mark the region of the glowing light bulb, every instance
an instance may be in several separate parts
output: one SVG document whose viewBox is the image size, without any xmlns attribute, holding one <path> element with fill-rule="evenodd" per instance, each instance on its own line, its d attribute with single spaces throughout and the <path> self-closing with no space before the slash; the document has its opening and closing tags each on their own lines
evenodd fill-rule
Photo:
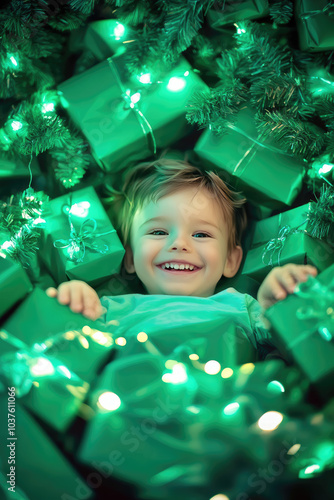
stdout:
<svg viewBox="0 0 334 500">
<path fill-rule="evenodd" d="M 126 339 L 123 337 L 118 337 L 115 341 L 116 344 L 120 346 L 125 346 L 126 344 Z"/>
<path fill-rule="evenodd" d="M 130 97 L 132 103 L 134 104 L 138 102 L 140 100 L 141 96 L 142 95 L 138 92 L 134 94 Z"/>
<path fill-rule="evenodd" d="M 246 374 L 248 375 L 252 373 L 254 371 L 255 367 L 254 363 L 245 363 L 240 367 L 240 371 L 242 374 Z"/>
<path fill-rule="evenodd" d="M 42 106 L 42 113 L 54 112 L 53 111 L 55 110 L 55 106 L 54 103 L 44 103 Z"/>
<path fill-rule="evenodd" d="M 189 71 L 188 70 L 184 72 L 184 76 L 188 76 L 189 75 Z"/>
<path fill-rule="evenodd" d="M 102 409 L 110 411 L 113 411 L 119 408 L 121 404 L 121 401 L 118 395 L 112 392 L 104 392 L 99 396 L 97 405 Z"/>
<path fill-rule="evenodd" d="M 221 366 L 219 362 L 214 360 L 211 360 L 207 362 L 204 367 L 204 371 L 208 374 L 214 375 L 220 372 L 221 368 Z"/>
<path fill-rule="evenodd" d="M 148 335 L 144 332 L 140 332 L 139 334 L 138 332 L 137 339 L 139 342 L 143 342 L 147 341 L 148 337 Z"/>
<path fill-rule="evenodd" d="M 269 392 L 276 393 L 281 392 L 285 392 L 285 388 L 284 387 L 279 381 L 275 380 L 272 380 L 267 386 L 267 390 L 268 388 Z"/>
<path fill-rule="evenodd" d="M 117 23 L 116 27 L 114 29 L 113 34 L 116 38 L 118 40 L 124 35 L 125 31 L 125 27 L 121 23 Z"/>
<path fill-rule="evenodd" d="M 34 364 L 30 367 L 30 371 L 32 375 L 37 376 L 41 376 L 52 375 L 55 371 L 53 366 L 51 362 L 47 359 L 42 357 L 37 359 Z"/>
<path fill-rule="evenodd" d="M 11 123 L 11 128 L 15 131 L 22 129 L 23 125 L 20 121 L 14 120 Z"/>
<path fill-rule="evenodd" d="M 299 478 L 304 478 L 313 474 L 321 471 L 321 468 L 319 464 L 313 464 L 301 470 L 298 475 L 299 475 Z"/>
<path fill-rule="evenodd" d="M 323 164 L 321 168 L 320 167 L 318 171 L 319 175 L 322 175 L 327 173 L 330 172 L 333 168 L 334 165 L 332 164 Z"/>
<path fill-rule="evenodd" d="M 87 217 L 89 212 L 90 204 L 88 201 L 81 201 L 83 202 L 76 203 L 71 206 L 70 213 L 76 216 L 81 217 Z"/>
<path fill-rule="evenodd" d="M 78 339 L 80 343 L 84 349 L 89 349 L 89 343 L 86 337 L 85 337 L 81 335 L 78 338 Z"/>
<path fill-rule="evenodd" d="M 232 376 L 233 374 L 233 369 L 232 369 L 228 367 L 226 368 L 224 368 L 221 373 L 222 378 L 228 378 Z"/>
<path fill-rule="evenodd" d="M 61 372 L 63 374 L 68 378 L 71 379 L 71 373 L 68 369 L 68 368 L 63 365 L 57 367 L 57 371 Z"/>
<path fill-rule="evenodd" d="M 230 500 L 229 497 L 228 497 L 224 494 L 217 494 L 210 498 L 210 500 Z"/>
<path fill-rule="evenodd" d="M 172 369 L 172 373 L 167 373 L 163 374 L 162 379 L 163 381 L 167 383 L 178 384 L 185 383 L 188 379 L 185 367 L 182 363 L 175 363 Z"/>
<path fill-rule="evenodd" d="M 151 83 L 151 74 L 149 73 L 144 73 L 146 74 L 141 74 L 138 78 L 139 81 L 144 84 L 148 84 Z"/>
<path fill-rule="evenodd" d="M 198 355 L 194 353 L 195 354 L 190 354 L 189 357 L 189 359 L 195 361 L 199 359 L 199 356 Z"/>
<path fill-rule="evenodd" d="M 274 430 L 279 426 L 283 419 L 283 415 L 281 413 L 274 411 L 269 411 L 262 415 L 258 421 L 258 425 L 261 430 L 269 431 L 273 431 Z"/>
<path fill-rule="evenodd" d="M 240 403 L 234 402 L 229 404 L 223 409 L 223 413 L 228 416 L 231 415 L 235 414 L 238 410 L 240 406 L 239 404 Z"/>
<path fill-rule="evenodd" d="M 8 54 L 8 57 L 11 62 L 13 66 L 17 67 L 18 65 L 18 63 L 14 56 L 10 54 Z"/>
<path fill-rule="evenodd" d="M 1 245 L 1 249 L 5 250 L 11 248 L 13 248 L 14 247 L 12 242 L 10 241 L 6 241 Z"/>
<path fill-rule="evenodd" d="M 186 85 L 186 82 L 185 78 L 181 77 L 171 77 L 167 85 L 167 89 L 171 91 L 176 92 L 183 90 L 183 89 Z"/>
<path fill-rule="evenodd" d="M 90 336 L 97 344 L 106 346 L 107 347 L 108 347 L 113 344 L 113 340 L 109 333 L 103 332 L 97 330 L 93 332 Z"/>
<path fill-rule="evenodd" d="M 287 452 L 288 455 L 294 455 L 298 452 L 301 447 L 301 444 L 297 443 L 298 444 L 294 444 Z"/>
</svg>

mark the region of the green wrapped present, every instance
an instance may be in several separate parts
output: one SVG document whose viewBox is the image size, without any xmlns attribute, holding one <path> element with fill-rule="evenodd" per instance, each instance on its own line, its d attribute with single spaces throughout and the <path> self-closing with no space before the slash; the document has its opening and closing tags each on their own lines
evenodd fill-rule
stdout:
<svg viewBox="0 0 334 500">
<path fill-rule="evenodd" d="M 266 311 L 265 315 L 270 322 L 275 344 L 288 360 L 296 362 L 320 397 L 325 400 L 334 395 L 334 312 L 333 308 L 334 300 L 334 264 L 324 271 L 316 278 L 311 277 L 305 282 L 296 287 L 295 292 L 284 300 L 277 303 Z"/>
<path fill-rule="evenodd" d="M 40 255 L 49 271 L 58 284 L 69 279 L 80 279 L 92 285 L 100 283 L 119 271 L 125 251 L 95 191 L 91 186 L 57 198 L 51 201 L 44 216 L 46 224 L 40 243 Z"/>
<path fill-rule="evenodd" d="M 223 2 L 215 2 L 215 8 L 209 9 L 207 17 L 211 27 L 218 29 L 223 26 L 241 21 L 263 17 L 269 15 L 269 7 L 268 0 L 244 0 L 240 2 L 233 0 L 227 0 Z"/>
<path fill-rule="evenodd" d="M 10 448 L 4 445 L 0 447 L 0 460 L 3 465 L 3 470 L 5 475 L 11 472 L 16 485 L 14 490 L 8 491 L 9 484 L 5 482 L 8 495 L 4 497 L 0 495 L 1 499 L 16 500 L 69 500 L 80 499 L 91 500 L 94 496 L 86 481 L 80 476 L 73 466 L 65 457 L 51 440 L 42 428 L 21 405 L 18 398 L 15 403 L 15 409 L 16 423 L 14 440 L 8 439 L 8 397 L 7 392 L 0 395 L 0 435 L 1 443 L 11 444 L 13 462 L 8 462 Z M 21 496 L 22 491 L 26 494 Z"/>
<path fill-rule="evenodd" d="M 4 315 L 8 311 L 19 301 L 25 297 L 32 289 L 32 285 L 26 273 L 20 264 L 13 261 L 0 252 L 0 317 Z"/>
<path fill-rule="evenodd" d="M 45 356 L 34 349 L 30 349 L 23 342 L 23 348 L 17 351 L 5 353 L 0 357 L 0 378 L 5 379 L 7 387 L 15 387 L 15 395 L 20 399 L 21 403 L 33 413 L 58 431 L 62 431 L 66 429 L 77 415 L 89 388 L 89 384 L 81 379 L 67 368 L 63 363 L 54 358 Z M 8 342 L 12 348 L 19 343 L 18 339 L 13 343 L 13 336 L 7 333 L 7 340 L 3 334 L 7 332 L 2 332 L 1 342 Z"/>
<path fill-rule="evenodd" d="M 208 130 L 203 133 L 195 146 L 194 150 L 206 168 L 221 168 L 223 180 L 244 193 L 249 200 L 255 204 L 259 204 L 273 210 L 290 206 L 301 190 L 304 173 L 304 167 L 302 163 L 294 158 L 281 152 L 274 143 L 259 142 L 256 129 L 253 110 L 248 106 L 240 111 L 235 125 L 232 130 L 219 136 Z"/>
<path fill-rule="evenodd" d="M 124 55 L 109 58 L 83 73 L 68 80 L 57 87 L 62 93 L 62 102 L 71 117 L 86 137 L 91 146 L 93 155 L 100 167 L 116 173 L 131 161 L 143 160 L 154 153 L 157 148 L 163 148 L 180 139 L 192 130 L 185 118 L 187 102 L 194 91 L 206 90 L 207 86 L 192 69 L 190 65 L 185 59 L 181 58 L 178 65 L 159 82 L 152 83 L 150 74 L 126 77 Z"/>
<path fill-rule="evenodd" d="M 248 251 L 242 273 L 261 282 L 272 268 L 290 263 L 301 264 L 310 264 L 315 266 L 321 271 L 323 270 L 334 262 L 334 254 L 333 250 L 325 241 L 312 237 L 307 231 L 308 214 L 312 206 L 312 202 L 307 204 L 293 209 L 269 218 L 256 223 L 252 241 L 251 247 Z"/>
<path fill-rule="evenodd" d="M 318 51 L 334 50 L 334 6 L 333 2 L 326 0 L 297 0 L 295 7 L 295 16 L 297 28 L 299 36 L 299 41 L 301 50 Z"/>
<path fill-rule="evenodd" d="M 55 298 L 48 297 L 44 291 L 36 288 L 8 319 L 3 326 L 4 330 L 38 352 L 55 358 L 64 364 L 69 369 L 87 382 L 91 382 L 96 376 L 100 368 L 108 359 L 114 347 L 113 335 L 107 331 L 105 325 L 99 321 L 92 321 L 77 313 L 72 312 L 69 307 L 59 304 Z"/>
<path fill-rule="evenodd" d="M 121 54 L 125 52 L 126 48 L 126 44 L 134 35 L 133 31 L 115 19 L 104 19 L 106 20 L 101 20 L 90 23 L 85 34 L 84 41 L 85 47 L 94 54 L 97 59 L 101 61 L 115 54 Z"/>
</svg>

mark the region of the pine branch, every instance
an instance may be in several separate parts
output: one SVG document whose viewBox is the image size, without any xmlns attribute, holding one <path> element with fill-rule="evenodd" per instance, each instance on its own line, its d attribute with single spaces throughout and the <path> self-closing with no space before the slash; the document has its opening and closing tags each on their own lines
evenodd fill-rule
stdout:
<svg viewBox="0 0 334 500">
<path fill-rule="evenodd" d="M 22 124 L 22 127 L 12 134 L 13 148 L 20 154 L 27 155 L 38 154 L 48 149 L 55 147 L 61 147 L 64 143 L 70 139 L 70 133 L 64 124 L 63 120 L 57 116 L 46 116 L 42 114 L 40 108 L 26 102 L 23 102 L 15 113 L 10 118 Z"/>
<path fill-rule="evenodd" d="M 282 75 L 273 75 L 269 80 L 261 78 L 253 83 L 250 88 L 251 98 L 252 104 L 256 106 L 258 110 L 264 112 L 267 110 L 280 110 L 292 117 L 300 117 L 304 118 L 309 117 L 315 112 L 315 108 L 312 104 L 312 98 L 305 88 L 300 78 L 294 78 L 286 74 Z"/>
<path fill-rule="evenodd" d="M 199 30 L 203 22 L 204 17 L 203 14 L 208 2 L 204 0 L 171 0 L 168 2 L 160 2 L 164 8 L 166 13 L 164 24 L 164 43 L 167 51 L 164 55 L 172 53 L 175 58 L 182 52 L 189 47 L 193 38 Z"/>
<path fill-rule="evenodd" d="M 73 30 L 79 28 L 86 20 L 88 15 L 84 13 L 79 11 L 75 11 L 66 6 L 61 8 L 61 10 L 57 14 L 57 16 L 51 17 L 47 23 L 53 28 L 60 31 Z"/>
<path fill-rule="evenodd" d="M 319 113 L 320 116 L 325 123 L 329 131 L 334 131 L 334 100 L 333 96 L 329 96 L 327 95 L 317 102 L 317 109 Z"/>
<path fill-rule="evenodd" d="M 113 0 L 108 2 L 114 10 L 116 17 L 125 24 L 131 26 L 138 26 L 145 22 L 151 22 L 152 10 L 151 12 L 150 2 L 147 0 Z"/>
<path fill-rule="evenodd" d="M 279 144 L 285 152 L 291 153 L 304 159 L 309 160 L 319 155 L 324 149 L 326 144 L 326 140 L 322 130 L 312 123 L 303 122 L 280 112 L 267 112 L 265 117 L 256 115 L 257 127 L 260 133 L 260 139 L 266 139 L 271 138 Z"/>
<path fill-rule="evenodd" d="M 68 4 L 70 8 L 74 10 L 78 10 L 84 14 L 88 14 L 87 15 L 91 14 L 97 1 L 98 0 L 69 0 Z"/>
<path fill-rule="evenodd" d="M 317 203 L 312 203 L 308 215 L 308 220 L 307 231 L 311 236 L 322 239 L 334 234 L 334 191 L 333 187 L 323 185 L 320 197 Z"/>
<path fill-rule="evenodd" d="M 292 18 L 293 14 L 293 2 L 290 0 L 275 0 L 270 3 L 270 16 L 274 22 L 274 26 L 285 24 L 289 23 Z"/>
<path fill-rule="evenodd" d="M 234 123 L 241 103 L 247 100 L 246 89 L 242 86 L 240 86 L 240 82 L 235 82 L 234 87 L 228 88 L 218 88 L 212 89 L 208 92 L 196 92 L 187 106 L 188 111 L 186 117 L 189 123 L 193 124 L 196 123 L 201 128 L 208 127 L 216 133 L 221 133 L 229 124 Z"/>
<path fill-rule="evenodd" d="M 84 153 L 87 148 L 82 138 L 78 137 L 72 136 L 70 141 L 66 141 L 61 148 L 55 148 L 49 151 L 50 156 L 56 161 L 55 172 L 55 177 L 63 184 L 65 188 L 69 188 L 78 184 L 84 175 L 89 163 L 90 156 Z"/>
<path fill-rule="evenodd" d="M 217 63 L 218 67 L 217 75 L 221 78 L 222 81 L 231 80 L 237 78 L 237 73 L 240 62 L 243 56 L 242 52 L 238 48 L 234 48 L 229 50 L 225 50 L 221 53 L 221 57 L 217 59 Z"/>
</svg>

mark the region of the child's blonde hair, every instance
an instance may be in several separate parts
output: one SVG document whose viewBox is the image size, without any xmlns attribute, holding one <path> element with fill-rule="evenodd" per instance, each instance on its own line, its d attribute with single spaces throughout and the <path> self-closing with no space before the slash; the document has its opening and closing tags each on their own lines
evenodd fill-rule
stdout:
<svg viewBox="0 0 334 500">
<path fill-rule="evenodd" d="M 243 232 L 247 224 L 247 218 L 244 206 L 246 200 L 237 193 L 228 188 L 224 181 L 213 171 L 204 171 L 183 161 L 163 158 L 152 162 L 141 163 L 129 171 L 125 179 L 121 192 L 112 189 L 113 195 L 108 201 L 112 201 L 112 208 L 110 216 L 124 246 L 128 245 L 131 247 L 130 235 L 133 219 L 137 210 L 142 208 L 151 201 L 155 202 L 164 196 L 172 193 L 183 188 L 197 186 L 199 191 L 204 187 L 221 208 L 227 224 L 229 237 L 228 246 L 229 253 L 236 245 L 240 245 Z"/>
</svg>

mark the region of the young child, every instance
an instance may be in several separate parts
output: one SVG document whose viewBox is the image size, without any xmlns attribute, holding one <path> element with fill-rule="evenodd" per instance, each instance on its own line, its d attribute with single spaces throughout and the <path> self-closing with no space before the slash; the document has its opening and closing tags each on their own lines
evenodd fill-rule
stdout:
<svg viewBox="0 0 334 500">
<path fill-rule="evenodd" d="M 134 311 L 141 317 L 149 310 L 151 317 L 161 312 L 162 294 L 166 303 L 175 305 L 175 314 L 159 321 L 179 322 L 201 310 L 212 318 L 216 314 L 227 315 L 244 328 L 256 347 L 261 336 L 268 337 L 263 331 L 255 333 L 261 309 L 253 298 L 246 294 L 241 294 L 230 288 L 215 294 L 216 287 L 221 278 L 231 278 L 238 272 L 242 258 L 241 238 L 247 222 L 244 207 L 245 200 L 229 189 L 219 176 L 212 172 L 204 172 L 184 162 L 164 159 L 139 165 L 128 174 L 122 190 L 122 196 L 115 201 L 115 225 L 126 251 L 123 264 L 127 274 L 136 273 L 151 299 L 148 306 L 148 295 L 132 294 L 128 296 L 104 297 L 101 302 L 107 309 L 106 319 L 129 317 Z M 290 264 L 274 268 L 267 276 L 259 288 L 258 303 L 265 309 L 292 293 L 296 284 L 307 279 L 308 275 L 317 275 L 315 267 Z M 86 283 L 79 281 L 69 281 L 60 285 L 58 289 L 50 288 L 46 291 L 50 297 L 57 297 L 60 304 L 67 304 L 72 310 L 92 319 L 100 317 L 103 309 L 97 293 Z"/>
</svg>

